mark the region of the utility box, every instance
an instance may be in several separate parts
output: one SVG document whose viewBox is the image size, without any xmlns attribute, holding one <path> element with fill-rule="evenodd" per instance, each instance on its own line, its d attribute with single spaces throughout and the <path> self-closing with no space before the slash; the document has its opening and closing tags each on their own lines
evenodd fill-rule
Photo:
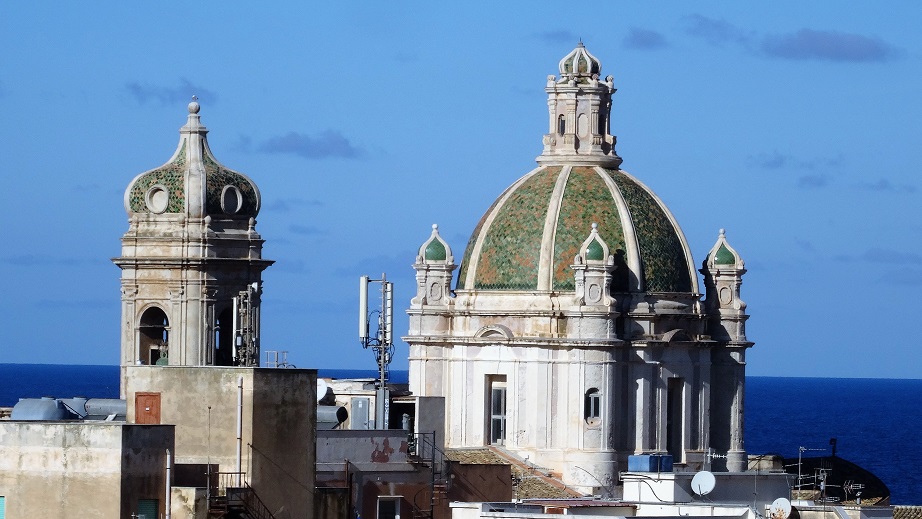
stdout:
<svg viewBox="0 0 922 519">
<path fill-rule="evenodd" d="M 655 472 L 660 473 L 673 471 L 673 458 L 671 454 L 655 454 L 650 454 L 632 455 L 628 457 L 628 472 Z"/>
</svg>

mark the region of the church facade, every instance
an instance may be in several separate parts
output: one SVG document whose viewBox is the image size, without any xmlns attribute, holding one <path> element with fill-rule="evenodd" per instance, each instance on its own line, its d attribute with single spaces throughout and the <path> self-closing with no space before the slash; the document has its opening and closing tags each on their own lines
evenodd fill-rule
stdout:
<svg viewBox="0 0 922 519">
<path fill-rule="evenodd" d="M 415 263 L 417 292 L 409 307 L 410 391 L 421 396 L 443 396 L 446 400 L 446 446 L 452 448 L 500 446 L 539 468 L 558 474 L 567 485 L 595 495 L 610 490 L 632 454 L 671 453 L 676 464 L 734 471 L 745 470 L 747 458 L 743 442 L 743 404 L 746 350 L 753 345 L 745 336 L 746 307 L 739 295 L 744 263 L 722 233 L 703 261 L 704 298 L 689 246 L 675 218 L 651 189 L 623 170 L 610 129 L 613 78 L 601 76 L 601 63 L 581 44 L 559 62 L 559 74 L 547 77 L 549 122 L 537 168 L 518 179 L 495 200 L 475 228 L 458 262 L 436 226 L 419 250 Z"/>
</svg>

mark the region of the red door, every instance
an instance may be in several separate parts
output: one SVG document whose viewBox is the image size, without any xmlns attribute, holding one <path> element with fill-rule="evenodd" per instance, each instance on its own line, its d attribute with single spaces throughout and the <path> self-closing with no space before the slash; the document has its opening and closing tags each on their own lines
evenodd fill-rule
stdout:
<svg viewBox="0 0 922 519">
<path fill-rule="evenodd" d="M 160 424 L 161 398 L 160 393 L 154 393 L 140 392 L 135 394 L 135 424 Z"/>
</svg>

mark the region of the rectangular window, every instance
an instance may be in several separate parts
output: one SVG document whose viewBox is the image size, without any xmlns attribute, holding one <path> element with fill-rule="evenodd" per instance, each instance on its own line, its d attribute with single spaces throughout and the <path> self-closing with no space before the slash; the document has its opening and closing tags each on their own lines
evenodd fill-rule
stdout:
<svg viewBox="0 0 922 519">
<path fill-rule="evenodd" d="M 138 519 L 158 519 L 159 507 L 159 503 L 157 499 L 139 499 L 138 502 L 137 515 Z"/>
<path fill-rule="evenodd" d="M 601 394 L 597 388 L 591 388 L 586 393 L 584 407 L 584 418 L 589 425 L 596 425 L 600 422 L 601 414 Z"/>
<path fill-rule="evenodd" d="M 400 519 L 400 500 L 401 496 L 379 496 L 377 510 L 377 519 Z"/>
<path fill-rule="evenodd" d="M 675 461 L 678 462 L 683 459 L 683 436 L 684 414 L 684 381 L 680 378 L 669 378 L 667 383 L 666 422 L 666 442 L 667 452 L 673 455 Z"/>
<path fill-rule="evenodd" d="M 507 404 L 506 378 L 502 375 L 494 375 L 488 377 L 489 413 L 489 443 L 492 445 L 504 445 L 506 436 L 506 414 Z"/>
</svg>

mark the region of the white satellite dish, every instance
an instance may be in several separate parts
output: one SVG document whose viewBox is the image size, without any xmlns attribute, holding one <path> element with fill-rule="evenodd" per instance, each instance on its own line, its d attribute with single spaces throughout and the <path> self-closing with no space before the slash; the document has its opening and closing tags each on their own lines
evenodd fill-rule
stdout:
<svg viewBox="0 0 922 519">
<path fill-rule="evenodd" d="M 694 475 L 691 484 L 691 488 L 697 495 L 702 496 L 709 494 L 715 488 L 716 480 L 713 474 L 708 471 L 700 471 Z"/>
<path fill-rule="evenodd" d="M 316 397 L 318 402 L 323 399 L 326 395 L 328 390 L 328 385 L 325 380 L 318 378 L 317 381 L 317 390 Z"/>
<path fill-rule="evenodd" d="M 770 519 L 787 519 L 790 515 L 792 508 L 791 502 L 787 498 L 781 497 L 775 500 L 774 500 L 770 507 Z"/>
</svg>

